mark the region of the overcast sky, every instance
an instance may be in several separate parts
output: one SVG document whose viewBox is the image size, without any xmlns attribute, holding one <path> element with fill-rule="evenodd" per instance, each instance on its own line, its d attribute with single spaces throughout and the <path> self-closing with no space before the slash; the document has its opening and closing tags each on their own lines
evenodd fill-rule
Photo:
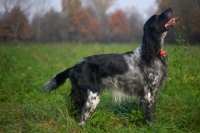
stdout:
<svg viewBox="0 0 200 133">
<path fill-rule="evenodd" d="M 125 9 L 129 7 L 129 8 L 134 6 L 134 7 L 138 9 L 138 10 L 145 18 L 151 16 L 153 12 L 154 14 L 157 7 L 155 3 L 155 0 L 115 0 L 117 1 L 113 4 L 109 10 L 111 12 L 115 10 L 116 9 Z M 51 0 L 51 4 L 50 2 L 51 8 L 52 6 L 55 10 L 60 11 L 61 11 L 61 0 Z"/>
</svg>

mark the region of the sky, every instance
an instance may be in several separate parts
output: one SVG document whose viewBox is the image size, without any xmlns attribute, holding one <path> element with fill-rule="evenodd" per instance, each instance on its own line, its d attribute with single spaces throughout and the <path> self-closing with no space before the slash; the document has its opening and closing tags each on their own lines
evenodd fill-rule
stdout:
<svg viewBox="0 0 200 133">
<path fill-rule="evenodd" d="M 143 16 L 143 18 L 146 18 L 150 16 L 155 13 L 156 7 L 157 7 L 155 3 L 155 0 L 116 0 L 116 2 L 110 7 L 109 11 L 111 12 L 117 9 L 121 9 L 125 10 L 127 8 L 133 7 L 133 6 L 138 9 L 138 10 Z M 50 4 L 55 10 L 60 11 L 61 11 L 61 0 L 51 0 Z"/>
</svg>

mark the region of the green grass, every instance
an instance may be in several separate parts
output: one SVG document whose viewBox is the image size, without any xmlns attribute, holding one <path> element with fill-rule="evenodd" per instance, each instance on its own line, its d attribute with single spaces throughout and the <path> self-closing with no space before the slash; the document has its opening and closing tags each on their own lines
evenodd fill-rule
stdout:
<svg viewBox="0 0 200 133">
<path fill-rule="evenodd" d="M 93 133 L 97 132 L 122 133 L 130 132 L 139 133 L 143 132 L 148 133 L 156 132 L 159 133 L 175 133 L 188 132 L 195 133 L 200 132 L 200 47 L 190 47 L 185 48 L 178 46 L 166 46 L 169 58 L 169 74 L 167 80 L 158 94 L 157 101 L 156 116 L 157 122 L 153 125 L 144 123 L 142 112 L 139 108 L 138 102 L 134 101 L 125 102 L 120 105 L 115 105 L 112 100 L 112 95 L 107 92 L 102 95 L 100 104 L 92 114 L 91 118 L 84 127 L 78 126 L 78 118 L 73 116 L 76 112 L 73 105 L 68 97 L 67 97 L 70 92 L 70 83 L 68 82 L 58 90 L 48 95 L 41 93 L 40 87 L 49 79 L 59 72 L 73 65 L 84 57 L 95 54 L 110 53 L 121 53 L 135 49 L 137 45 L 104 45 L 97 44 L 93 45 L 31 45 L 27 46 L 23 45 L 18 45 L 0 46 L 0 133 L 7 132 L 5 133 L 26 132 L 33 133 L 37 132 L 58 133 L 66 132 L 71 133 Z"/>
</svg>

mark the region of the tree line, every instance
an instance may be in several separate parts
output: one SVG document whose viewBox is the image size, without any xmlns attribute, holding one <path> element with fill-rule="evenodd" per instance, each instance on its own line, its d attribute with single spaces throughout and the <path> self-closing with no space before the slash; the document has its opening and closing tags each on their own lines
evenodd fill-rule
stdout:
<svg viewBox="0 0 200 133">
<path fill-rule="evenodd" d="M 48 0 L 44 0 L 42 3 L 34 0 L 0 0 L 0 42 L 4 42 L 9 41 L 13 39 L 24 41 L 48 43 L 51 42 L 77 42 L 90 43 L 94 42 L 113 43 L 125 43 L 133 41 L 137 41 L 141 42 L 144 21 L 141 14 L 137 10 L 135 7 L 129 8 L 125 10 L 119 9 L 111 13 L 107 13 L 107 11 L 111 5 L 116 1 L 114 0 L 62 0 L 61 3 L 62 7 L 62 11 L 58 12 L 51 8 L 48 12 L 44 9 L 48 7 Z M 181 17 L 180 24 L 172 32 L 171 30 L 168 38 L 167 36 L 169 42 L 173 42 L 176 35 L 175 33 L 182 33 L 186 41 L 194 43 L 199 43 L 200 39 L 200 17 L 199 0 L 187 1 L 189 0 L 166 0 L 164 1 L 160 0 L 156 0 L 158 8 L 158 13 L 162 12 L 166 7 L 171 6 L 175 11 L 175 15 L 180 15 Z M 37 10 L 38 12 L 32 13 L 33 10 Z M 32 16 L 30 20 L 30 15 Z"/>
</svg>

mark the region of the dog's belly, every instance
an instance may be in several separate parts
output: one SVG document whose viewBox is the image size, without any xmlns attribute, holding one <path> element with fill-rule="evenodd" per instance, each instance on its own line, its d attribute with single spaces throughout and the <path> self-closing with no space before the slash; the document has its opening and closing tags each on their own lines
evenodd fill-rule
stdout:
<svg viewBox="0 0 200 133">
<path fill-rule="evenodd" d="M 147 85 L 146 84 L 143 79 L 143 78 L 140 73 L 134 72 L 136 73 L 130 73 L 131 72 L 122 75 L 118 75 L 114 77 L 110 77 L 104 78 L 102 80 L 103 87 L 114 92 L 115 93 L 120 93 L 127 96 L 141 96 L 143 92 L 143 86 Z"/>
</svg>

